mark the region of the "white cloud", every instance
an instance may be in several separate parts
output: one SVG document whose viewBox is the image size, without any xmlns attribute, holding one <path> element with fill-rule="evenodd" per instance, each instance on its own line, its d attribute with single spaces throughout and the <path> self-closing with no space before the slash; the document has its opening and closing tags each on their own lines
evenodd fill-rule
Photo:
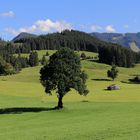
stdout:
<svg viewBox="0 0 140 140">
<path fill-rule="evenodd" d="M 5 31 L 10 33 L 14 35 L 18 35 L 19 33 L 24 32 L 32 33 L 36 31 L 36 29 L 37 29 L 35 25 L 30 26 L 32 27 L 27 27 L 16 29 L 18 30 L 11 28 L 6 28 Z"/>
<path fill-rule="evenodd" d="M 92 31 L 95 32 L 99 30 L 100 30 L 104 29 L 100 26 L 98 25 L 92 25 L 91 28 Z"/>
<path fill-rule="evenodd" d="M 52 20 L 48 19 L 46 20 L 39 20 L 35 22 L 35 24 L 38 30 L 42 32 L 48 32 L 54 30 L 58 31 L 59 32 L 60 32 L 66 29 L 71 29 L 72 28 L 70 23 L 68 23 L 64 21 L 57 21 L 53 22 Z"/>
<path fill-rule="evenodd" d="M 116 32 L 116 29 L 112 26 L 114 25 L 108 25 L 105 27 L 105 31 L 111 33 Z"/>
<path fill-rule="evenodd" d="M 91 27 L 90 25 L 90 30 L 94 32 L 103 31 L 110 33 L 116 32 L 116 30 L 113 26 L 113 25 L 102 26 L 98 25 L 92 25 Z"/>
<path fill-rule="evenodd" d="M 37 32 L 47 32 L 47 33 L 49 32 L 56 31 L 60 32 L 66 29 L 70 29 L 68 30 L 72 29 L 72 28 L 71 24 L 64 21 L 53 21 L 49 19 L 45 20 L 37 20 L 32 26 L 28 27 L 24 27 L 17 29 L 10 28 L 6 28 L 5 31 L 10 33 L 16 35 L 22 32 L 26 32 L 30 33 Z"/>
<path fill-rule="evenodd" d="M 0 16 L 3 17 L 14 17 L 15 15 L 16 14 L 12 11 L 8 11 L 8 12 L 1 13 Z"/>
</svg>

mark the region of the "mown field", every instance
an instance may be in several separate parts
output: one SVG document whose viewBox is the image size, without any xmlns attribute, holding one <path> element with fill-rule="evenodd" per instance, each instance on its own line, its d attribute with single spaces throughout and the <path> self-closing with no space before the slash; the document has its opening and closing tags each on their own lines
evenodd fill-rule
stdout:
<svg viewBox="0 0 140 140">
<path fill-rule="evenodd" d="M 65 109 L 56 111 L 51 109 L 57 104 L 57 99 L 55 93 L 51 96 L 46 95 L 43 88 L 39 82 L 39 71 L 41 66 L 30 68 L 23 69 L 19 74 L 8 76 L 1 76 L 0 79 L 0 140 L 139 140 L 140 138 L 140 84 L 130 84 L 127 80 L 136 74 L 140 74 L 140 64 L 136 65 L 136 67 L 127 69 L 128 68 L 118 68 L 119 72 L 119 76 L 115 81 L 111 81 L 107 78 L 106 73 L 109 68 L 110 70 L 110 65 L 101 64 L 87 60 L 81 60 L 82 67 L 88 75 L 87 85 L 90 92 L 86 97 L 81 96 L 73 90 L 64 97 L 64 103 Z M 121 88 L 121 90 L 115 91 L 109 91 L 105 90 L 107 86 L 114 83 L 119 85 Z M 46 51 L 39 51 L 39 58 L 41 58 Z M 86 53 L 87 56 L 97 56 L 97 54 L 93 53 Z M 49 51 L 49 55 L 53 53 L 53 51 Z M 23 54 L 26 56 L 28 54 Z"/>
</svg>

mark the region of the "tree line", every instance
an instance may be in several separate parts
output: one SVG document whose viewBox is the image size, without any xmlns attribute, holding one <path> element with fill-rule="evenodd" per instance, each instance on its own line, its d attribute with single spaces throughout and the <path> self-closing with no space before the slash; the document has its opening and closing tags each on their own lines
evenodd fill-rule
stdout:
<svg viewBox="0 0 140 140">
<path fill-rule="evenodd" d="M 70 30 L 66 30 L 60 33 L 54 33 L 45 35 L 41 35 L 35 38 L 25 38 L 18 40 L 14 42 L 7 42 L 1 39 L 0 40 L 0 64 L 2 68 L 4 69 L 0 71 L 5 71 L 5 73 L 14 73 L 19 71 L 23 68 L 30 66 L 34 66 L 29 59 L 24 57 L 24 58 L 19 55 L 17 56 L 19 57 L 15 57 L 14 54 L 29 53 L 30 53 L 35 50 L 50 50 L 48 49 L 54 50 L 58 50 L 63 47 L 67 47 L 73 50 L 82 51 L 86 51 L 95 52 L 99 53 L 99 62 L 108 64 L 112 64 L 112 61 L 115 65 L 125 67 L 131 67 L 135 65 L 140 59 L 140 54 L 134 52 L 129 49 L 126 48 L 116 44 L 109 43 L 102 41 L 99 40 L 86 33 L 78 31 L 73 30 L 69 31 Z M 44 64 L 46 63 L 45 57 L 44 57 L 41 63 Z"/>
<path fill-rule="evenodd" d="M 18 73 L 22 68 L 25 68 L 31 66 L 31 67 L 33 66 L 37 66 L 39 63 L 38 55 L 37 52 L 33 51 L 31 51 L 29 57 L 22 57 L 20 53 L 19 53 L 16 55 L 15 55 L 13 50 L 15 50 L 11 48 L 13 47 L 8 44 L 10 43 L 5 42 L 0 40 L 0 50 L 1 48 L 0 53 L 0 75 L 5 75 Z"/>
<path fill-rule="evenodd" d="M 134 52 L 128 48 L 122 46 L 117 44 L 109 43 L 102 41 L 99 40 L 93 37 L 86 33 L 78 31 L 73 30 L 69 31 L 70 30 L 66 30 L 60 33 L 54 33 L 46 35 L 42 35 L 38 37 L 34 38 L 31 38 L 21 39 L 15 42 L 18 43 L 23 43 L 22 49 L 19 51 L 23 52 L 27 52 L 31 50 L 40 50 L 49 49 L 54 50 L 54 49 L 58 50 L 62 47 L 67 47 L 74 50 L 84 51 L 97 52 L 99 53 L 99 62 L 108 64 L 112 64 L 112 61 L 115 65 L 123 67 L 133 67 L 135 63 L 139 62 L 140 58 L 140 54 Z M 27 47 L 27 51 L 26 49 Z"/>
<path fill-rule="evenodd" d="M 113 63 L 118 66 L 123 67 L 132 67 L 137 63 L 140 61 L 140 55 L 137 53 L 136 53 L 129 49 L 121 46 L 120 45 L 112 44 L 107 45 L 109 46 L 104 46 L 100 47 L 99 52 L 99 62 L 101 63 L 105 63 L 111 65 Z"/>
<path fill-rule="evenodd" d="M 32 50 L 49 50 L 49 49 L 53 50 L 57 50 L 61 48 L 62 47 L 67 47 L 73 50 L 81 51 L 79 50 L 85 50 L 93 52 L 98 52 L 98 46 L 100 42 L 99 40 L 83 32 L 71 30 L 72 31 L 66 30 L 60 33 L 54 33 L 45 35 L 41 35 L 35 38 L 25 38 L 15 41 L 15 43 L 23 43 L 22 48 L 21 47 L 17 48 L 20 49 L 18 50 L 24 53 L 29 51 Z"/>
</svg>

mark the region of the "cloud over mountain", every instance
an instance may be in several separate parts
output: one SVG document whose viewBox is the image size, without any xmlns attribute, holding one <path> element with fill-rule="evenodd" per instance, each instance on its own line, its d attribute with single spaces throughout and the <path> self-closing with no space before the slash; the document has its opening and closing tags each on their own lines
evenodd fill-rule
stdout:
<svg viewBox="0 0 140 140">
<path fill-rule="evenodd" d="M 23 27 L 18 29 L 10 28 L 6 28 L 5 31 L 10 33 L 14 35 L 16 35 L 22 32 L 34 33 L 35 32 L 44 32 L 48 33 L 49 32 L 56 31 L 60 32 L 66 29 L 72 29 L 72 28 L 71 24 L 65 21 L 53 21 L 49 19 L 45 19 L 47 20 L 38 20 L 32 25 L 28 27 Z"/>
<path fill-rule="evenodd" d="M 112 33 L 116 32 L 116 30 L 113 25 L 107 25 L 105 26 L 95 25 L 96 24 L 90 26 L 90 30 L 94 32 L 101 32 L 99 31 L 105 32 Z"/>
<path fill-rule="evenodd" d="M 117 32 L 116 31 L 116 29 L 112 26 L 114 25 L 107 25 L 105 28 L 106 32 L 111 33 Z"/>
</svg>

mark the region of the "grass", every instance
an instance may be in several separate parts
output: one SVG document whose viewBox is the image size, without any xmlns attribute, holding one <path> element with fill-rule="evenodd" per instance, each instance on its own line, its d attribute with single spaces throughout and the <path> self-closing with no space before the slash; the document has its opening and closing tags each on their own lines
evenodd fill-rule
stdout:
<svg viewBox="0 0 140 140">
<path fill-rule="evenodd" d="M 8 76 L 1 76 L 0 79 L 0 139 L 3 140 L 71 140 L 139 140 L 140 138 L 140 93 L 140 88 L 139 84 L 129 84 L 128 79 L 132 77 L 132 75 L 136 74 L 140 74 L 140 64 L 136 65 L 136 67 L 128 69 L 126 68 L 118 68 L 119 72 L 118 78 L 113 82 L 108 79 L 106 75 L 106 71 L 111 67 L 105 64 L 101 64 L 85 60 L 81 60 L 82 67 L 88 75 L 87 85 L 90 92 L 87 97 L 83 97 L 78 94 L 73 90 L 68 94 L 64 98 L 64 103 L 65 109 L 57 111 L 55 110 L 51 110 L 57 103 L 57 99 L 55 93 L 51 96 L 49 96 L 44 93 L 44 89 L 39 82 L 39 71 L 41 66 L 30 68 L 23 69 L 19 74 Z M 113 83 L 118 84 L 121 88 L 121 90 L 115 91 L 105 91 L 106 87 Z M 45 51 L 41 51 L 40 56 L 46 53 Z M 90 53 L 90 56 L 95 56 L 98 54 Z M 53 51 L 49 51 L 49 54 L 53 53 Z M 87 52 L 85 52 L 88 56 Z"/>
<path fill-rule="evenodd" d="M 39 59 L 42 59 L 42 56 L 47 54 L 46 53 L 47 51 L 49 54 L 50 57 L 55 51 L 56 53 L 56 50 L 40 50 L 35 52 L 39 53 L 38 54 Z M 76 54 L 77 52 L 80 56 L 82 52 L 83 53 L 86 53 L 86 55 L 92 57 L 96 57 L 97 56 L 98 58 L 98 54 L 97 53 L 82 51 L 76 51 Z M 29 57 L 29 54 L 27 53 L 22 53 L 21 56 L 24 57 Z M 15 56 L 18 56 L 18 54 L 15 54 Z"/>
</svg>

